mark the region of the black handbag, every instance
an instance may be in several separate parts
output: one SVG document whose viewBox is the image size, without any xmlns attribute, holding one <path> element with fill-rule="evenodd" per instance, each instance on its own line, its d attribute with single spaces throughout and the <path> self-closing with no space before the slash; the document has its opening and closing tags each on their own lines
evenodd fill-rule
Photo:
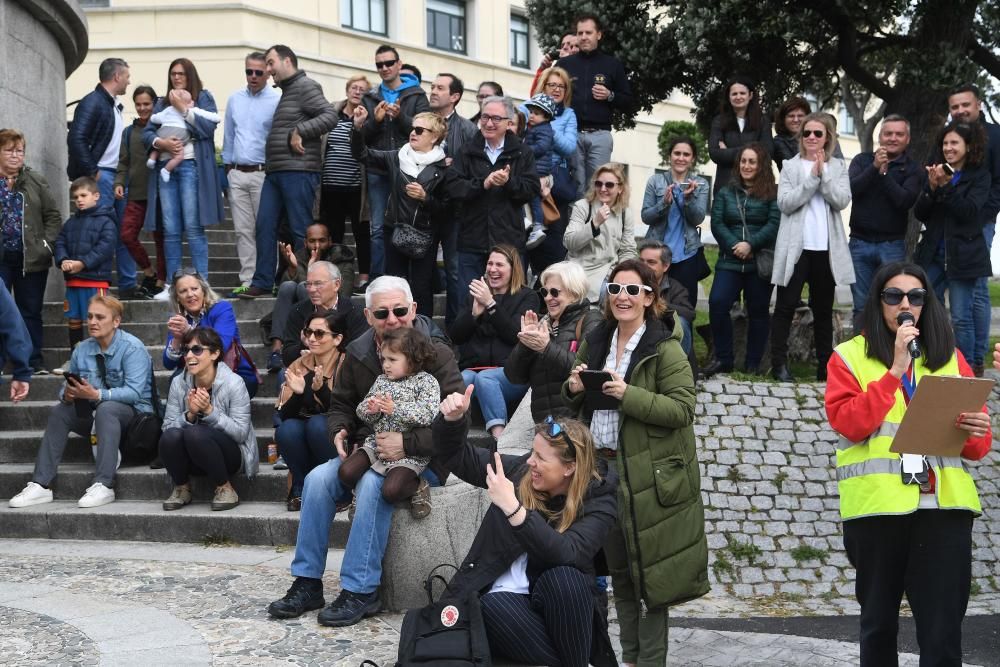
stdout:
<svg viewBox="0 0 1000 667">
<path fill-rule="evenodd" d="M 428 228 L 424 229 L 405 222 L 396 222 L 392 230 L 391 241 L 394 248 L 403 255 L 415 259 L 421 259 L 425 257 L 433 245 L 434 237 L 432 230 Z"/>
<path fill-rule="evenodd" d="M 760 248 L 753 252 L 756 270 L 759 278 L 765 282 L 770 283 L 773 270 L 774 256 L 774 250 L 767 248 Z M 745 213 L 746 204 L 749 197 L 748 193 L 746 198 L 741 205 L 737 195 L 737 206 L 741 219 L 743 229 L 744 241 L 749 236 Z"/>
<path fill-rule="evenodd" d="M 438 667 L 491 667 L 491 657 L 483 619 L 477 593 L 471 592 L 462 598 L 451 595 L 447 587 L 447 581 L 435 572 L 443 567 L 457 568 L 449 564 L 441 564 L 432 569 L 424 583 L 429 602 L 426 607 L 408 610 L 402 622 L 396 667 L 407 667 L 415 665 L 434 665 Z M 445 591 L 436 603 L 433 598 L 433 584 L 436 579 L 445 584 Z"/>
</svg>

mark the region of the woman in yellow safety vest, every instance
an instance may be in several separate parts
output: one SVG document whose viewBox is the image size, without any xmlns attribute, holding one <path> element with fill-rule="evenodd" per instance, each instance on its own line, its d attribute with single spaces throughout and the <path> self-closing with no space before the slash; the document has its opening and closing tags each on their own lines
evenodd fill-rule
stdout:
<svg viewBox="0 0 1000 667">
<path fill-rule="evenodd" d="M 988 453 L 991 443 L 990 417 L 983 411 L 955 414 L 955 426 L 969 434 L 960 457 L 901 455 L 889 451 L 894 434 L 921 379 L 927 375 L 974 375 L 957 347 L 947 312 L 934 294 L 924 270 L 915 264 L 898 262 L 885 265 L 875 274 L 863 313 L 863 333 L 838 346 L 829 362 L 826 407 L 830 424 L 841 437 L 836 452 L 838 487 L 846 553 L 856 572 L 856 595 L 861 606 L 861 667 L 898 664 L 896 642 L 900 604 L 904 591 L 914 616 L 922 665 L 961 665 L 961 628 L 971 584 L 971 538 L 973 518 L 982 512 L 975 484 L 962 459 L 979 460 Z M 921 355 L 913 359 L 907 345 L 915 340 Z"/>
</svg>

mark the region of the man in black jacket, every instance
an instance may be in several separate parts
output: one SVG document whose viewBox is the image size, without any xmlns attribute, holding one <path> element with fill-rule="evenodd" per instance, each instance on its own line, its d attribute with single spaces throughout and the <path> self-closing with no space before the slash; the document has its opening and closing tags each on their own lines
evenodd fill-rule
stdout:
<svg viewBox="0 0 1000 667">
<path fill-rule="evenodd" d="M 271 295 L 274 284 L 277 261 L 277 236 L 279 221 L 286 216 L 293 235 L 295 250 L 303 246 L 307 227 L 312 223 L 312 211 L 323 163 L 322 136 L 335 127 L 339 117 L 325 97 L 321 86 L 298 68 L 297 56 L 288 46 L 274 45 L 265 54 L 265 67 L 282 91 L 265 144 L 266 172 L 256 219 L 256 267 L 249 289 L 239 294 L 239 298 L 254 298 Z"/>
<path fill-rule="evenodd" d="M 483 275 L 490 248 L 498 244 L 509 244 L 520 252 L 525 266 L 526 238 L 523 207 L 535 197 L 540 196 L 540 182 L 535 170 L 535 162 L 531 149 L 525 146 L 512 130 L 516 112 L 510 98 L 490 97 L 484 101 L 479 121 L 480 132 L 464 145 L 452 167 L 457 173 L 453 199 L 462 203 L 457 218 L 459 230 L 457 242 L 460 286 L 468 286 L 472 280 Z M 468 297 L 467 290 L 459 290 L 463 297 L 457 308 L 463 308 Z"/>
<path fill-rule="evenodd" d="M 631 88 L 621 61 L 615 57 L 600 51 L 599 44 L 602 37 L 601 24 L 597 15 L 583 14 L 575 21 L 579 51 L 559 60 L 559 66 L 565 69 L 572 78 L 573 93 L 572 107 L 576 113 L 578 125 L 578 151 L 585 170 L 584 180 L 579 183 L 582 190 L 598 167 L 611 161 L 613 146 L 611 131 L 613 110 L 626 110 L 631 107 L 633 99 Z"/>
<path fill-rule="evenodd" d="M 909 212 L 919 196 L 925 180 L 925 171 L 907 152 L 910 136 L 910 124 L 904 117 L 893 114 L 883 119 L 879 135 L 879 146 L 876 151 L 860 153 L 851 161 L 849 172 L 853 204 L 850 222 L 850 239 L 849 244 L 856 280 L 852 285 L 854 333 L 861 334 L 860 316 L 868 296 L 869 287 L 874 274 L 882 264 L 903 260 L 905 256 L 905 237 L 908 225 Z"/>
<path fill-rule="evenodd" d="M 401 74 L 402 61 L 395 47 L 381 44 L 375 52 L 375 67 L 382 81 L 380 85 L 368 91 L 361 101 L 368 113 L 364 128 L 365 143 L 368 147 L 379 150 L 396 151 L 408 142 L 414 116 L 429 109 L 428 101 L 418 79 L 411 74 Z M 385 272 L 385 250 L 383 232 L 383 225 L 387 201 L 391 191 L 391 180 L 386 172 L 377 166 L 369 165 L 366 171 L 367 175 L 370 216 L 371 262 L 370 278 L 374 279 Z"/>
<path fill-rule="evenodd" d="M 978 87 L 972 84 L 966 84 L 955 88 L 950 92 L 948 100 L 949 111 L 953 119 L 972 124 L 981 122 L 987 137 L 987 158 L 983 166 L 989 170 L 991 177 L 991 187 L 989 196 L 985 205 L 980 212 L 987 249 L 991 249 L 995 233 L 996 218 L 1000 210 L 1000 126 L 986 122 L 981 113 L 981 97 Z M 968 360 L 976 375 L 981 377 L 983 373 L 983 355 L 988 344 L 991 310 L 987 278 L 978 279 L 975 289 L 973 318 L 975 331 L 974 348 L 976 357 Z"/>
<path fill-rule="evenodd" d="M 124 128 L 123 107 L 116 97 L 125 94 L 130 82 L 130 71 L 127 62 L 119 58 L 106 58 L 99 66 L 99 82 L 92 91 L 82 98 L 77 105 L 67 136 L 68 157 L 67 174 L 70 180 L 85 176 L 92 178 L 97 182 L 102 202 L 113 209 L 115 223 L 119 230 L 116 254 L 120 295 L 123 299 L 137 298 L 148 299 L 146 292 L 136 293 L 136 264 L 120 237 L 120 228 L 126 203 L 125 199 L 115 199 L 114 185 L 119 157 L 121 140 Z"/>
</svg>

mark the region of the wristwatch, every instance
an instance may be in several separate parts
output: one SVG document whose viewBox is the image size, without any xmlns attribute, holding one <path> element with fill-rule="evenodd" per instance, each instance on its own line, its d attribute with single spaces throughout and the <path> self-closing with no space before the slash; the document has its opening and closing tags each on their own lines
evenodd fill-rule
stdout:
<svg viewBox="0 0 1000 667">
<path fill-rule="evenodd" d="M 610 91 L 607 100 L 609 102 L 613 102 L 615 95 L 614 91 Z"/>
</svg>

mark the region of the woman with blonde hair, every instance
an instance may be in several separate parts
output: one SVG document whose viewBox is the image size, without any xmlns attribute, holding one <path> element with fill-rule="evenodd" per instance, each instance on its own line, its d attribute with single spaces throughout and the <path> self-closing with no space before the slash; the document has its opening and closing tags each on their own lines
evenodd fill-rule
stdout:
<svg viewBox="0 0 1000 667">
<path fill-rule="evenodd" d="M 520 456 L 496 454 L 467 442 L 467 412 L 474 388 L 470 385 L 463 394 L 454 393 L 445 398 L 433 427 L 435 454 L 458 478 L 487 490 L 492 501 L 462 566 L 449 583 L 449 592 L 460 599 L 477 593 L 492 655 L 528 664 L 611 667 L 617 664 L 600 607 L 594 560 L 616 520 L 617 473 L 607 461 L 596 458 L 590 434 L 584 425 L 576 421 L 548 418 L 536 426 L 531 452 Z"/>
<path fill-rule="evenodd" d="M 616 263 L 637 256 L 633 216 L 628 208 L 629 188 L 623 167 L 617 163 L 608 163 L 598 168 L 593 175 L 590 188 L 585 197 L 574 204 L 563 241 L 567 249 L 566 260 L 580 264 L 586 273 L 589 285 L 587 297 L 593 304 L 601 298 L 601 290 L 609 269 Z"/>
<path fill-rule="evenodd" d="M 441 230 L 435 228 L 435 223 L 446 208 L 446 199 L 454 177 L 440 143 L 446 138 L 447 128 L 446 121 L 435 113 L 425 112 L 414 115 L 408 142 L 397 151 L 369 149 L 364 141 L 363 126 L 369 114 L 363 105 L 355 108 L 351 136 L 352 156 L 361 163 L 386 171 L 391 184 L 383 225 L 385 232 L 385 269 L 387 274 L 405 278 L 410 284 L 419 314 L 433 316 L 433 275 L 436 268 L 436 242 Z M 424 240 L 417 242 L 416 235 Z"/>
<path fill-rule="evenodd" d="M 784 163 L 779 182 L 777 200 L 781 216 L 776 242 L 771 283 L 778 286 L 771 331 L 772 377 L 781 381 L 794 381 L 787 367 L 788 340 L 793 314 L 800 300 L 803 285 L 809 283 L 809 305 L 814 317 L 814 333 L 817 363 L 817 380 L 825 382 L 827 362 L 833 350 L 832 311 L 836 285 L 854 284 L 855 276 L 847 239 L 840 212 L 850 204 L 851 194 L 847 165 L 843 159 L 834 155 L 837 139 L 835 120 L 827 113 L 812 113 L 804 118 L 799 134 L 799 154 Z"/>
</svg>

